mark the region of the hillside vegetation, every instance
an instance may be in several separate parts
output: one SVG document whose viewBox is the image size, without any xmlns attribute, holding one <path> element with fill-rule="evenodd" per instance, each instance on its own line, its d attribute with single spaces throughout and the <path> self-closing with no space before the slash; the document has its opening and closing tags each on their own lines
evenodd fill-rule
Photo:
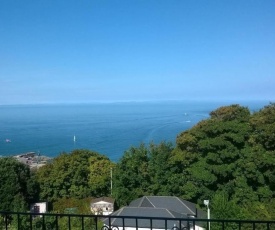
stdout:
<svg viewBox="0 0 275 230">
<path fill-rule="evenodd" d="M 0 158 L 0 176 L 1 184 L 0 191 L 1 197 L 0 210 L 13 210 L 19 205 L 21 210 L 27 207 L 27 203 L 36 200 L 46 200 L 53 203 L 54 211 L 62 212 L 65 206 L 73 203 L 75 207 L 79 201 L 81 213 L 88 212 L 89 203 L 85 209 L 83 200 L 88 197 L 113 196 L 119 207 L 127 204 L 134 199 L 146 195 L 174 195 L 193 202 L 203 207 L 203 199 L 210 199 L 213 218 L 241 219 L 275 219 L 274 209 L 275 205 L 275 117 L 275 104 L 271 103 L 255 113 L 251 113 L 248 108 L 238 105 L 224 106 L 210 113 L 210 118 L 200 122 L 190 129 L 180 133 L 177 137 L 175 145 L 165 142 L 158 144 L 142 145 L 128 149 L 117 163 L 112 162 L 105 156 L 89 150 L 76 150 L 71 153 L 62 153 L 49 164 L 32 172 L 15 161 L 8 158 Z M 111 169 L 113 173 L 112 181 L 113 188 L 111 192 Z"/>
</svg>

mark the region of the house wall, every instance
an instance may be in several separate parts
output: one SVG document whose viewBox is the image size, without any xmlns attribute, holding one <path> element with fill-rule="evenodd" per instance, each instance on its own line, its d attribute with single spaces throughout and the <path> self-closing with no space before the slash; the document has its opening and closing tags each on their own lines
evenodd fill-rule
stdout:
<svg viewBox="0 0 275 230">
<path fill-rule="evenodd" d="M 103 215 L 108 215 L 112 213 L 114 208 L 112 203 L 107 202 L 103 201 L 98 201 L 100 202 L 92 203 L 91 206 L 91 211 L 96 215 L 102 214 Z"/>
<path fill-rule="evenodd" d="M 48 203 L 46 202 L 39 202 L 37 203 L 32 203 L 30 207 L 30 212 L 37 213 L 46 213 L 48 208 Z M 39 216 L 42 217 L 42 215 Z"/>
<path fill-rule="evenodd" d="M 39 202 L 37 203 L 32 203 L 30 209 L 31 212 L 35 212 L 36 211 L 35 206 L 38 206 L 39 208 L 39 213 L 46 213 L 47 211 L 47 202 Z"/>
</svg>

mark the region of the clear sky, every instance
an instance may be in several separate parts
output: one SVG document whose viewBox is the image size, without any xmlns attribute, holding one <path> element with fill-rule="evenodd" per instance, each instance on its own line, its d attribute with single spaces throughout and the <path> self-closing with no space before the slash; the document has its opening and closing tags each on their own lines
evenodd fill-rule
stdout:
<svg viewBox="0 0 275 230">
<path fill-rule="evenodd" d="M 53 103 L 112 101 L 177 100 L 187 99 L 210 100 L 214 99 L 253 100 L 265 100 L 274 101 L 275 97 L 275 0 L 73 0 L 0 0 L 0 104 Z"/>
</svg>

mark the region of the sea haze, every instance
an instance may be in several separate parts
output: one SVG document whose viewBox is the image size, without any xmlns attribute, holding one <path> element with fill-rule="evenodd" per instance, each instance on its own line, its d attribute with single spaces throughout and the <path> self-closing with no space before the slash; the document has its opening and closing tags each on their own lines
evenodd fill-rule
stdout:
<svg viewBox="0 0 275 230">
<path fill-rule="evenodd" d="M 0 155 L 5 156 L 14 155 L 32 151 L 51 157 L 55 157 L 64 151 L 69 152 L 75 149 L 89 149 L 108 156 L 111 160 L 116 161 L 122 156 L 124 152 L 132 146 L 137 146 L 141 143 L 147 144 L 151 142 L 169 141 L 175 143 L 176 137 L 179 133 L 190 128 L 200 121 L 209 117 L 209 112 L 223 105 L 230 105 L 226 102 L 192 102 L 144 102 L 110 103 L 85 104 L 39 105 L 20 105 L 0 106 Z M 264 102 L 248 102 L 240 105 L 248 106 L 251 110 L 257 110 L 268 104 Z"/>
</svg>

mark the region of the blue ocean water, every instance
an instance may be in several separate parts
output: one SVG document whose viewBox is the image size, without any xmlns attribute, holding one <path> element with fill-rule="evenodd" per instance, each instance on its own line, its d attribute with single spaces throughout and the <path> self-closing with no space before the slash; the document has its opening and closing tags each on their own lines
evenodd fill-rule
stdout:
<svg viewBox="0 0 275 230">
<path fill-rule="evenodd" d="M 76 104 L 26 105 L 12 105 L 0 106 L 0 155 L 4 156 L 20 154 L 31 151 L 38 152 L 42 155 L 54 157 L 64 151 L 69 152 L 75 149 L 89 149 L 108 156 L 111 160 L 116 161 L 122 156 L 124 152 L 132 146 L 137 146 L 141 143 L 149 143 L 152 141 L 158 143 L 163 140 L 175 143 L 177 135 L 181 132 L 190 128 L 200 121 L 209 117 L 209 112 L 223 105 L 228 105 L 231 103 L 223 102 L 207 102 L 176 101 L 172 102 L 140 102 L 110 103 Z M 249 102 L 240 104 L 248 107 L 252 110 L 257 110 L 268 104 L 267 102 Z"/>
</svg>

